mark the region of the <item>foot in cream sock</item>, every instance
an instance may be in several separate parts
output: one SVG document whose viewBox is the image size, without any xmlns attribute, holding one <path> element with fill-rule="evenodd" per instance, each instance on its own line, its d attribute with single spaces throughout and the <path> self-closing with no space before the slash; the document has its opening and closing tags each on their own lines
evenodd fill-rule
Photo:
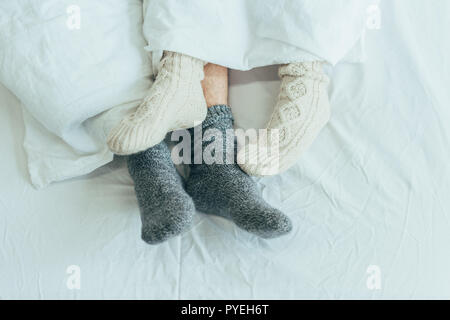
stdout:
<svg viewBox="0 0 450 320">
<path fill-rule="evenodd" d="M 204 63 L 200 60 L 181 54 L 167 51 L 161 62 L 160 71 L 147 96 L 133 114 L 126 118 L 110 132 L 108 139 L 108 145 L 111 151 L 120 155 L 128 155 L 143 151 L 161 142 L 167 133 L 179 129 L 191 128 L 197 123 L 203 121 L 206 116 L 207 108 L 201 84 L 204 74 Z"/>
<path fill-rule="evenodd" d="M 327 92 L 329 79 L 323 72 L 323 62 L 306 62 L 302 63 L 293 63 L 279 67 L 279 74 L 282 81 L 280 95 L 273 114 L 267 126 L 267 137 L 263 137 L 258 143 L 254 141 L 240 148 L 238 156 L 238 162 L 242 169 L 249 174 L 255 176 L 274 175 L 282 172 L 294 165 L 302 154 L 312 143 L 329 120 L 330 114 L 330 106 Z"/>
</svg>

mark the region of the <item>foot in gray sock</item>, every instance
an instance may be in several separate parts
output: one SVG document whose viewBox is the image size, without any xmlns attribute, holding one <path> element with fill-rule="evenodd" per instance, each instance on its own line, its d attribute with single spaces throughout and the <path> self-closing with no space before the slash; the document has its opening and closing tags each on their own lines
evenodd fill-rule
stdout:
<svg viewBox="0 0 450 320">
<path fill-rule="evenodd" d="M 158 244 L 172 237 L 179 235 L 190 227 L 195 209 L 194 203 L 189 195 L 185 191 L 182 185 L 181 179 L 172 161 L 169 149 L 165 142 L 160 143 L 144 152 L 129 156 L 128 161 L 128 167 L 130 174 L 134 181 L 135 185 L 135 189 L 141 213 L 142 229 L 142 239 L 149 244 Z"/>
<path fill-rule="evenodd" d="M 207 117 L 202 126 L 203 135 L 208 134 L 208 130 L 215 129 L 209 132 L 222 132 L 223 150 L 219 151 L 223 154 L 222 163 L 206 164 L 204 160 L 199 164 L 195 164 L 195 151 L 193 152 L 191 170 L 186 186 L 186 190 L 193 198 L 196 208 L 202 212 L 219 215 L 233 220 L 240 228 L 264 238 L 274 238 L 291 232 L 292 224 L 289 218 L 278 210 L 272 207 L 264 201 L 259 193 L 256 185 L 252 178 L 242 171 L 236 163 L 235 156 L 231 164 L 227 164 L 225 148 L 227 144 L 226 137 L 226 130 L 233 129 L 233 118 L 229 107 L 222 105 L 209 108 Z M 193 142 L 194 149 L 203 151 L 213 149 L 210 145 L 214 140 L 200 142 L 201 137 L 196 137 L 197 141 Z M 234 135 L 228 143 L 235 149 Z M 192 140 L 194 140 L 194 129 L 190 129 Z"/>
</svg>

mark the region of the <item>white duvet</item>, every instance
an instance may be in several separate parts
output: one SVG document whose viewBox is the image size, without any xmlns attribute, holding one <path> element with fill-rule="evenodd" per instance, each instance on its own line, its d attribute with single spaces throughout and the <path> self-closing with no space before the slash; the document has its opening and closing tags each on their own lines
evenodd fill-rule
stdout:
<svg viewBox="0 0 450 320">
<path fill-rule="evenodd" d="M 253 0 L 209 1 L 145 1 L 145 7 L 141 0 L 42 0 L 38 1 L 17 0 L 13 1 L 0 1 L 0 81 L 20 99 L 23 105 L 26 133 L 24 145 L 28 156 L 28 165 L 32 183 L 38 187 L 88 173 L 112 160 L 113 156 L 107 149 L 105 141 L 110 128 L 127 112 L 135 107 L 151 85 L 150 77 L 155 71 L 160 56 L 155 52 L 153 68 L 147 51 L 175 50 L 237 69 L 243 69 L 295 60 L 324 59 L 332 63 L 339 61 L 355 46 L 354 56 L 360 58 L 367 0 L 345 0 L 257 1 Z"/>
<path fill-rule="evenodd" d="M 323 60 L 335 64 L 340 61 L 354 48 L 354 59 L 362 59 L 362 40 L 367 20 L 367 9 L 378 0 L 229 0 L 192 0 L 188 1 L 170 0 L 144 0 L 145 14 L 144 32 L 149 42 L 147 49 L 154 52 L 165 50 L 180 52 L 233 69 L 246 70 L 262 66 L 300 61 Z M 155 54 L 154 58 L 160 57 Z"/>
<path fill-rule="evenodd" d="M 146 43 L 142 30 L 142 0 L 104 0 L 100 1 L 82 0 L 41 0 L 37 1 L 21 0 L 9 1 L 1 0 L 0 5 L 0 81 L 20 99 L 24 109 L 26 133 L 24 144 L 28 157 L 29 170 L 32 182 L 36 187 L 43 187 L 54 181 L 58 181 L 86 174 L 111 161 L 113 157 L 105 143 L 109 129 L 116 123 L 122 111 L 135 107 L 151 85 L 151 62 L 145 49 Z"/>
</svg>

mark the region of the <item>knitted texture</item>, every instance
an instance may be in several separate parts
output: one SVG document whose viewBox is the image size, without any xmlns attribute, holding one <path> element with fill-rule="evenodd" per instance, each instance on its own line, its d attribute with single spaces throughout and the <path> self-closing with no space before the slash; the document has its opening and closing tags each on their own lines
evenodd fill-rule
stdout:
<svg viewBox="0 0 450 320">
<path fill-rule="evenodd" d="M 146 150 L 162 141 L 167 133 L 179 129 L 191 128 L 198 123 L 203 121 L 206 115 L 207 108 L 201 84 L 204 77 L 204 62 L 182 54 L 170 52 L 166 52 L 161 62 L 160 71 L 148 94 L 134 113 L 122 120 L 110 133 L 108 139 L 108 145 L 112 152 L 121 155 L 128 155 Z"/>
<path fill-rule="evenodd" d="M 171 154 L 165 142 L 162 142 L 144 152 L 132 155 L 128 159 L 128 167 L 130 174 L 134 181 L 136 193 L 140 209 L 142 225 L 142 239 L 149 244 L 157 244 L 182 233 L 190 227 L 195 209 L 193 201 L 186 193 L 182 185 L 181 178 L 176 170 L 171 158 Z"/>
<path fill-rule="evenodd" d="M 282 172 L 293 166 L 304 152 L 312 143 L 329 120 L 330 114 L 330 107 L 327 89 L 329 81 L 328 77 L 324 74 L 322 62 L 306 62 L 302 63 L 292 63 L 288 65 L 280 66 L 279 75 L 282 81 L 281 88 L 277 104 L 267 127 L 267 138 L 261 139 L 257 147 L 253 145 L 240 146 L 238 158 L 240 167 L 249 174 L 257 176 L 274 175 Z"/>
<path fill-rule="evenodd" d="M 203 212 L 218 215 L 230 219 L 235 222 L 237 226 L 249 232 L 265 238 L 274 238 L 288 233 L 292 228 L 292 224 L 289 218 L 278 210 L 273 208 L 263 200 L 257 189 L 255 182 L 239 168 L 235 161 L 227 163 L 225 148 L 228 145 L 235 146 L 234 137 L 231 137 L 231 141 L 227 141 L 226 130 L 233 130 L 233 120 L 230 108 L 222 105 L 209 108 L 207 116 L 201 127 L 203 135 L 210 138 L 203 139 L 197 135 L 194 136 L 194 145 L 200 145 L 200 149 L 205 155 L 205 150 L 211 150 L 211 154 L 216 156 L 222 164 L 218 163 L 207 164 L 204 162 L 190 165 L 191 172 L 186 184 L 186 190 L 193 198 L 196 208 Z M 222 143 L 217 143 L 214 136 L 208 136 L 212 132 L 221 134 Z M 191 135 L 194 135 L 194 129 L 190 129 Z"/>
</svg>

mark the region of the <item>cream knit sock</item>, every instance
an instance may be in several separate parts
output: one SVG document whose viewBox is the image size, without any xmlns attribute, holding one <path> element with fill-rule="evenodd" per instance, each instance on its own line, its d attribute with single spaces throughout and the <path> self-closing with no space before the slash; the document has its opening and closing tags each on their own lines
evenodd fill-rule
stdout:
<svg viewBox="0 0 450 320">
<path fill-rule="evenodd" d="M 282 172 L 294 165 L 301 155 L 311 144 L 328 121 L 330 116 L 330 108 L 327 90 L 329 78 L 323 73 L 323 62 L 306 62 L 302 63 L 293 63 L 280 67 L 279 74 L 282 80 L 279 98 L 273 114 L 267 126 L 267 137 L 259 136 L 258 142 L 254 141 L 240 149 L 238 155 L 238 161 L 242 169 L 249 174 L 257 176 L 274 175 Z"/>
<path fill-rule="evenodd" d="M 108 139 L 108 146 L 115 154 L 126 155 L 137 153 L 146 150 L 162 141 L 167 133 L 175 130 L 191 128 L 206 118 L 207 108 L 201 84 L 204 77 L 204 62 L 200 60 L 181 54 L 167 51 L 161 62 L 160 71 L 148 94 L 134 113 L 121 121 L 110 133 Z"/>
</svg>

